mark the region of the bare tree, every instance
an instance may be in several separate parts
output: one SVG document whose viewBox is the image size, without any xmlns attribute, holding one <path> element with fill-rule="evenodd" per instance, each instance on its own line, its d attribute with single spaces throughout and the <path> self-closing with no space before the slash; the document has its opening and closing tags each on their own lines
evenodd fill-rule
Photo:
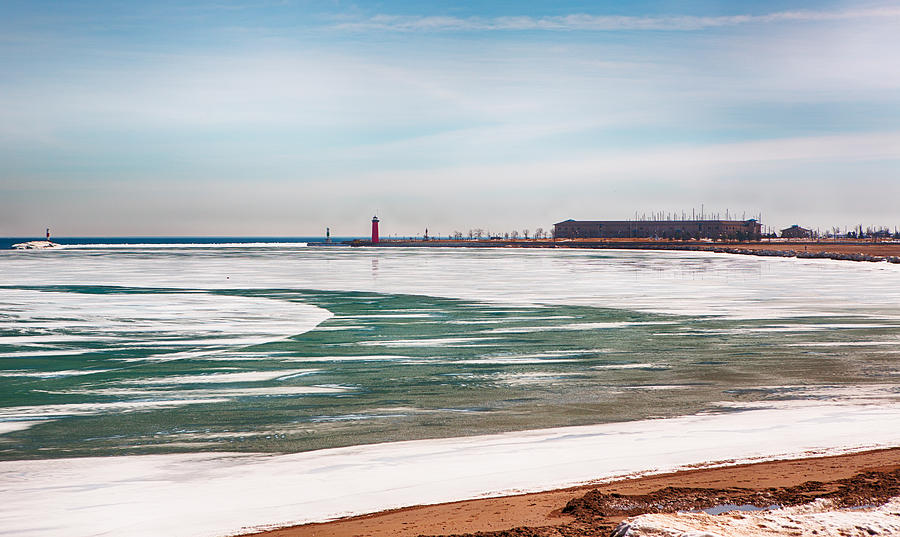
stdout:
<svg viewBox="0 0 900 537">
<path fill-rule="evenodd" d="M 543 239 L 544 237 L 544 232 L 543 228 L 539 227 L 535 230 L 534 234 L 534 238 L 537 239 Z"/>
<path fill-rule="evenodd" d="M 519 237 L 519 233 L 517 230 L 513 230 L 510 234 L 510 238 L 513 240 L 517 240 Z"/>
</svg>

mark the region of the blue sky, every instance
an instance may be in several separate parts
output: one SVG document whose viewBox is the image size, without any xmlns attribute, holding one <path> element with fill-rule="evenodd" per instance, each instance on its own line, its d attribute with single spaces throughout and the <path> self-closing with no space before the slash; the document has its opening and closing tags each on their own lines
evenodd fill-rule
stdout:
<svg viewBox="0 0 900 537">
<path fill-rule="evenodd" d="M 900 225 L 900 3 L 824 2 L 469 2 L 445 3 L 396 2 L 228 1 L 213 2 L 77 2 L 3 1 L 0 9 L 0 235 L 34 235 L 49 224 L 60 235 L 318 235 L 329 225 L 337 235 L 365 234 L 369 217 L 377 210 L 386 233 L 449 232 L 477 227 L 500 231 L 542 227 L 567 218 L 618 219 L 655 211 L 689 211 L 693 207 L 761 215 L 768 226 Z"/>
</svg>

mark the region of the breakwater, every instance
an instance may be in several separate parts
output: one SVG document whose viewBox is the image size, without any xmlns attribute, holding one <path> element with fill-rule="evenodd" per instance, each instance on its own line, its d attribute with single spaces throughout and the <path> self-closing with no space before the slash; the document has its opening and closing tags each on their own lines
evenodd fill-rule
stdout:
<svg viewBox="0 0 900 537">
<path fill-rule="evenodd" d="M 825 259 L 866 262 L 887 262 L 900 264 L 900 256 L 881 256 L 860 252 L 803 251 L 788 249 L 763 249 L 739 247 L 682 245 L 664 245 L 646 244 L 639 249 L 677 250 L 692 251 L 705 251 L 720 253 L 774 257 L 790 257 L 816 259 Z M 634 246 L 628 246 L 624 248 L 637 248 Z"/>
<path fill-rule="evenodd" d="M 839 260 L 854 261 L 877 262 L 888 262 L 896 264 L 900 264 L 900 256 L 882 256 L 863 253 L 847 253 L 823 251 L 817 252 L 786 250 L 772 250 L 766 249 L 760 250 L 741 248 L 714 248 L 705 250 L 723 253 L 730 253 L 748 255 L 766 256 L 789 257 Z"/>
<path fill-rule="evenodd" d="M 590 249 L 625 249 L 695 251 L 774 257 L 788 257 L 865 262 L 884 262 L 900 264 L 900 255 L 880 255 L 864 252 L 876 243 L 833 243 L 843 250 L 851 249 L 856 251 L 828 251 L 828 244 L 818 243 L 774 243 L 771 248 L 760 247 L 765 243 L 742 243 L 731 246 L 697 242 L 626 241 L 562 240 L 385 240 L 374 244 L 370 241 L 358 240 L 344 243 L 352 246 L 365 247 L 450 247 L 473 248 L 567 248 Z M 805 250 L 784 248 L 788 244 Z M 900 254 L 900 243 L 896 249 Z"/>
</svg>

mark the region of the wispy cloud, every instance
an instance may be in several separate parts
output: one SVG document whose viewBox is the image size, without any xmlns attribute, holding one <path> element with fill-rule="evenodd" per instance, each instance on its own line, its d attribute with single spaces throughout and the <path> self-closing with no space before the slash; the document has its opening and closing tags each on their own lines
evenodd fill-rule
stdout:
<svg viewBox="0 0 900 537">
<path fill-rule="evenodd" d="M 252 10 L 253 0 L 214 0 L 223 4 L 149 9 L 132 20 L 130 12 L 101 9 L 51 15 L 35 6 L 0 30 L 0 197 L 10 209 L 0 212 L 0 227 L 11 233 L 28 233 L 50 215 L 72 233 L 102 233 L 113 225 L 126 234 L 176 233 L 265 234 L 287 222 L 295 229 L 319 230 L 325 222 L 354 222 L 377 207 L 388 215 L 393 230 L 419 230 L 424 223 L 450 230 L 463 220 L 500 229 L 512 222 L 548 224 L 565 217 L 622 217 L 645 207 L 690 206 L 698 201 L 765 211 L 767 224 L 827 225 L 842 214 L 848 221 L 894 221 L 900 188 L 900 55 L 900 2 L 837 7 L 716 15 L 722 11 L 691 11 L 692 16 L 575 14 L 552 17 L 497 17 L 508 4 L 480 7 L 454 18 L 423 7 L 422 16 L 390 16 L 355 8 L 341 15 L 295 8 Z M 394 14 L 392 1 L 379 10 Z"/>
<path fill-rule="evenodd" d="M 366 184 L 373 192 L 394 182 L 399 186 L 431 192 L 442 185 L 449 191 L 464 188 L 501 191 L 517 187 L 539 187 L 553 177 L 553 188 L 571 187 L 598 193 L 623 183 L 625 179 L 644 184 L 666 177 L 667 189 L 676 190 L 687 187 L 700 187 L 690 191 L 692 195 L 723 179 L 722 170 L 731 173 L 751 169 L 779 170 L 771 175 L 756 177 L 753 188 L 771 188 L 775 191 L 783 187 L 785 174 L 793 174 L 795 182 L 823 183 L 822 177 L 801 173 L 803 167 L 877 160 L 896 162 L 900 143 L 900 131 L 887 132 L 796 137 L 726 143 L 712 143 L 679 147 L 641 148 L 629 150 L 610 150 L 568 155 L 564 159 L 543 161 L 538 158 L 496 164 L 451 166 L 430 170 L 402 170 L 376 171 L 364 174 Z M 671 178 L 678 178 L 677 182 L 667 182 Z M 641 195 L 654 195 L 647 190 Z"/>
<path fill-rule="evenodd" d="M 612 16 L 581 14 L 542 17 L 512 16 L 489 18 L 474 17 L 464 18 L 448 16 L 403 16 L 380 14 L 364 19 L 336 24 L 335 28 L 349 30 L 374 30 L 408 32 L 451 31 L 634 31 L 646 30 L 667 31 L 691 31 L 722 27 L 731 27 L 741 25 L 786 22 L 811 22 L 895 18 L 900 17 L 900 8 L 892 7 L 834 11 L 785 11 L 759 15 L 744 14 L 724 16 Z"/>
</svg>

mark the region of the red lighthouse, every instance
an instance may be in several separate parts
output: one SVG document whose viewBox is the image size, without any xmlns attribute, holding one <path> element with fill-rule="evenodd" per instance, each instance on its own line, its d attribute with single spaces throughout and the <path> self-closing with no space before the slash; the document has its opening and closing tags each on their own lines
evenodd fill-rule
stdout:
<svg viewBox="0 0 900 537">
<path fill-rule="evenodd" d="M 377 216 L 374 216 L 372 220 L 371 242 L 376 245 L 379 241 L 379 220 Z"/>
</svg>

